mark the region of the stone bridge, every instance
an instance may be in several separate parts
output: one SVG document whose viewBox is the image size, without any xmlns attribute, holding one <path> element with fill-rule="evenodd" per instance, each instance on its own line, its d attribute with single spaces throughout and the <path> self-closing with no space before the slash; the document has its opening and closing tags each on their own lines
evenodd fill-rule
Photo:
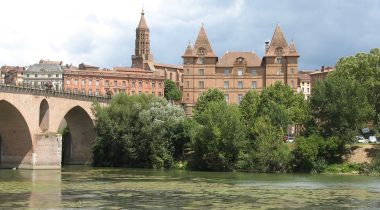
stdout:
<svg viewBox="0 0 380 210">
<path fill-rule="evenodd" d="M 61 169 L 61 163 L 66 164 L 90 164 L 92 161 L 91 144 L 95 137 L 94 126 L 94 116 L 91 110 L 91 106 L 96 99 L 101 105 L 106 105 L 109 99 L 101 97 L 74 95 L 65 93 L 11 86 L 6 86 L 0 85 L 0 168 L 7 168 L 50 169 Z M 62 132 L 66 132 L 65 138 L 62 140 Z"/>
</svg>

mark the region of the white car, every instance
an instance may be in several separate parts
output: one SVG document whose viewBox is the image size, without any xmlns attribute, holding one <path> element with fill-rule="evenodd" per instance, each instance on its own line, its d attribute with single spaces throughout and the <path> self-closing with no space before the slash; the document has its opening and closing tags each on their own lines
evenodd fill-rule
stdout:
<svg viewBox="0 0 380 210">
<path fill-rule="evenodd" d="M 355 137 L 357 142 L 360 143 L 365 143 L 365 138 L 362 136 L 357 136 Z"/>
<path fill-rule="evenodd" d="M 372 143 L 376 143 L 377 141 L 377 140 L 376 136 L 369 136 L 369 142 Z"/>
</svg>

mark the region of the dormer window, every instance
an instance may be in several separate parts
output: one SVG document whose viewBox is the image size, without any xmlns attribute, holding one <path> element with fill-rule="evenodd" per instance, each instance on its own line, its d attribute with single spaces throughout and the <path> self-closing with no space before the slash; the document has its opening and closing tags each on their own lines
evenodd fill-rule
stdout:
<svg viewBox="0 0 380 210">
<path fill-rule="evenodd" d="M 282 47 L 277 47 L 275 50 L 274 54 L 278 56 L 282 56 L 284 54 L 283 49 Z"/>
<path fill-rule="evenodd" d="M 207 50 L 205 48 L 201 47 L 200 47 L 197 52 L 197 55 L 200 56 L 205 56 L 207 54 Z"/>
</svg>

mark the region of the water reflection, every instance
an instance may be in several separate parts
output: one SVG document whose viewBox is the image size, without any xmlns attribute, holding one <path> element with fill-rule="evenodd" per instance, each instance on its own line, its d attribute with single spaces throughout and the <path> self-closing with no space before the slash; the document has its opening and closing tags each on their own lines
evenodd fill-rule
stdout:
<svg viewBox="0 0 380 210">
<path fill-rule="evenodd" d="M 80 167 L 65 167 L 62 171 L 22 170 L 17 171 L 7 170 L 0 170 L 0 208 L 22 207 L 31 208 L 130 208 L 134 209 L 149 208 L 163 208 L 161 209 L 184 207 L 192 209 L 217 208 L 249 209 L 256 208 L 336 209 L 347 208 L 380 208 L 380 178 L 364 176 L 341 176 L 286 174 L 213 173 L 200 172 L 127 169 L 120 169 Z"/>
</svg>

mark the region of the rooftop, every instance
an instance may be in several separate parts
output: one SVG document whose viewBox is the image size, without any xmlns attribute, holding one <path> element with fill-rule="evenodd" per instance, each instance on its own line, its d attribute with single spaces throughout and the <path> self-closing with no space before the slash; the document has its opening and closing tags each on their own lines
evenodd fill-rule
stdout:
<svg viewBox="0 0 380 210">
<path fill-rule="evenodd" d="M 252 52 L 226 52 L 222 57 L 217 63 L 216 66 L 219 67 L 232 67 L 238 58 L 244 58 L 244 61 L 246 61 L 246 65 L 249 66 L 260 66 L 261 64 L 261 60 L 257 55 L 256 53 Z"/>
</svg>

